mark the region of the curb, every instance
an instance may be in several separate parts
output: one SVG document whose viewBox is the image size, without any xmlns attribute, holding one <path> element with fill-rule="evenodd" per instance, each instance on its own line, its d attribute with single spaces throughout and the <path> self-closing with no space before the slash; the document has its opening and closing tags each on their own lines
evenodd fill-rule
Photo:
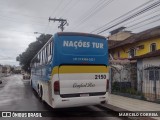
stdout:
<svg viewBox="0 0 160 120">
<path fill-rule="evenodd" d="M 108 111 L 108 109 L 117 113 L 118 114 L 120 112 L 125 112 L 123 111 L 128 112 L 133 112 L 128 110 L 112 105 L 110 104 L 101 104 L 100 107 L 104 109 L 107 109 Z M 156 119 L 149 117 L 129 117 L 125 116 L 126 119 L 126 117 L 132 120 L 156 120 Z M 123 116 L 122 118 L 124 118 Z"/>
</svg>

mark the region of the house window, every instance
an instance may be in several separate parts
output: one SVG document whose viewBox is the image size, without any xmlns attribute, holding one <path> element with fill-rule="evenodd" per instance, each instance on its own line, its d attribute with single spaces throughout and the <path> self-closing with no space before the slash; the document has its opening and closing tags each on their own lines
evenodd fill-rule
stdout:
<svg viewBox="0 0 160 120">
<path fill-rule="evenodd" d="M 129 54 L 129 58 L 133 58 L 134 57 L 136 53 L 135 49 L 131 48 L 133 49 L 130 49 Z"/>
<path fill-rule="evenodd" d="M 156 51 L 156 43 L 152 43 L 150 46 L 150 52 Z"/>
<path fill-rule="evenodd" d="M 160 78 L 160 72 L 157 70 L 150 70 L 149 73 L 149 80 L 159 80 Z"/>
</svg>

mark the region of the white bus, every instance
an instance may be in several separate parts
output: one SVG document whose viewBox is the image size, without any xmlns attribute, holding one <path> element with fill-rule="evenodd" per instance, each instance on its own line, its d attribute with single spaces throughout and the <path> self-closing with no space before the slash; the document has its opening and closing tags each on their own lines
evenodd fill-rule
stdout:
<svg viewBox="0 0 160 120">
<path fill-rule="evenodd" d="M 32 87 L 36 90 L 41 99 L 50 105 L 51 107 L 56 108 L 83 106 L 100 104 L 104 104 L 108 98 L 108 77 L 109 79 L 108 70 L 108 50 L 107 41 L 105 37 L 97 35 L 82 33 L 61 32 L 55 34 L 43 47 L 34 57 L 31 62 L 31 83 Z"/>
</svg>

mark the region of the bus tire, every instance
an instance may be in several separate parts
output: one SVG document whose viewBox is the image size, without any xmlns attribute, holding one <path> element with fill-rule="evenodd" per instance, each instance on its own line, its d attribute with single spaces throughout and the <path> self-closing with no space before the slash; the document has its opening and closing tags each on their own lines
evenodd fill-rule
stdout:
<svg viewBox="0 0 160 120">
<path fill-rule="evenodd" d="M 40 88 L 39 94 L 40 93 L 39 95 L 41 100 L 43 101 L 42 96 L 43 98 L 43 89 L 41 85 Z"/>
<path fill-rule="evenodd" d="M 40 91 L 39 88 L 39 83 L 37 86 L 37 91 L 38 97 L 40 95 L 39 92 Z"/>
</svg>

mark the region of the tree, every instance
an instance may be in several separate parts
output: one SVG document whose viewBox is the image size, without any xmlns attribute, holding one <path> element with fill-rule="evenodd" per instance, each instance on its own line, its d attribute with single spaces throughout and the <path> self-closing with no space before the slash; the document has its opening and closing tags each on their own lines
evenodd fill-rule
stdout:
<svg viewBox="0 0 160 120">
<path fill-rule="evenodd" d="M 30 63 L 32 59 L 37 53 L 44 45 L 52 36 L 53 35 L 47 34 L 45 35 L 43 34 L 39 36 L 36 41 L 29 44 L 27 49 L 22 53 L 18 56 L 17 55 L 16 60 L 20 62 L 20 65 L 23 67 L 21 68 L 27 72 L 30 72 Z"/>
</svg>

